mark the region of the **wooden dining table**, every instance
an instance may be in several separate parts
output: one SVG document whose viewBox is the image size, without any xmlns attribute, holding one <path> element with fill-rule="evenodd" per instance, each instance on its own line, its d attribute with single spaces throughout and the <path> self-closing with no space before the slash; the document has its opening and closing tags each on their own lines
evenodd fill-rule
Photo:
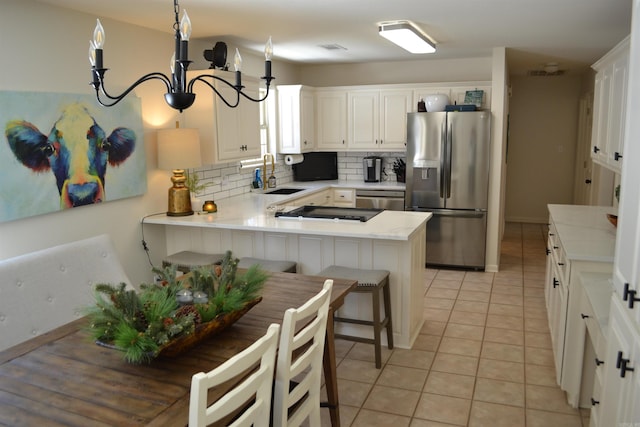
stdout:
<svg viewBox="0 0 640 427">
<path fill-rule="evenodd" d="M 81 318 L 4 351 L 0 352 L 0 425 L 15 426 L 141 426 L 186 426 L 188 421 L 191 375 L 211 370 L 247 347 L 264 334 L 271 323 L 281 323 L 286 309 L 301 305 L 321 290 L 325 279 L 321 277 L 287 273 L 271 273 L 262 290 L 263 299 L 233 325 L 177 357 L 159 357 L 146 364 L 131 364 L 124 361 L 122 352 L 96 345 L 92 340 L 88 331 L 88 318 Z M 339 426 L 339 408 L 333 328 L 333 312 L 343 304 L 346 295 L 355 287 L 357 282 L 348 280 L 334 280 L 331 298 L 324 355 L 324 375 L 332 426 Z"/>
</svg>

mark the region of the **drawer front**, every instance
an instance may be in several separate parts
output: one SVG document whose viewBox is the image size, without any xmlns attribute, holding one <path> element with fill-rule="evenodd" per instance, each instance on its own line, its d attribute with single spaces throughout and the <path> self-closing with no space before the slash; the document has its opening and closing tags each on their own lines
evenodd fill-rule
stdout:
<svg viewBox="0 0 640 427">
<path fill-rule="evenodd" d="M 353 203 L 355 200 L 355 191 L 351 189 L 334 189 L 333 191 L 334 203 Z"/>
</svg>

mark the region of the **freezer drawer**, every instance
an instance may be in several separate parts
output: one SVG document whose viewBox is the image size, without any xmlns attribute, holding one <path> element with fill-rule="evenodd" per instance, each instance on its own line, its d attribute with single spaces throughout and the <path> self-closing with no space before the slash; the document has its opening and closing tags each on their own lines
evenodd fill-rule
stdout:
<svg viewBox="0 0 640 427">
<path fill-rule="evenodd" d="M 480 270 L 484 270 L 485 264 L 486 224 L 487 220 L 485 211 L 432 210 L 433 216 L 427 223 L 426 265 L 432 267 L 454 267 Z"/>
</svg>

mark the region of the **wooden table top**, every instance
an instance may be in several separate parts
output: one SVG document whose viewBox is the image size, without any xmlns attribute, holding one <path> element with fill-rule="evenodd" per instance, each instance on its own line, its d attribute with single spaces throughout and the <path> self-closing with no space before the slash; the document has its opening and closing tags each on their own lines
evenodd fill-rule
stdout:
<svg viewBox="0 0 640 427">
<path fill-rule="evenodd" d="M 180 356 L 173 358 L 158 357 L 149 364 L 135 365 L 124 362 L 122 352 L 95 345 L 85 329 L 88 321 L 84 317 L 0 353 L 0 425 L 21 426 L 45 425 L 83 426 L 178 426 L 187 424 L 191 376 L 198 372 L 211 370 L 247 347 L 264 334 L 271 323 L 280 323 L 287 308 L 300 306 L 321 290 L 325 278 L 289 273 L 272 273 L 262 289 L 263 300 L 229 328 Z M 349 280 L 334 280 L 330 307 L 333 311 L 342 305 L 345 297 L 357 283 Z"/>
</svg>

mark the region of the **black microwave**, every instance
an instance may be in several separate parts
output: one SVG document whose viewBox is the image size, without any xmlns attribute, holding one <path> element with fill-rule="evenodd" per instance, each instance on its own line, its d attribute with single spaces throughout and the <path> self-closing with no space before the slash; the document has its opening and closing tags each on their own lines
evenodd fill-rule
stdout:
<svg viewBox="0 0 640 427">
<path fill-rule="evenodd" d="M 295 181 L 338 180 L 337 152 L 311 152 L 309 153 L 303 153 L 304 159 L 301 163 L 299 163 L 292 165 L 293 173 Z"/>
</svg>

